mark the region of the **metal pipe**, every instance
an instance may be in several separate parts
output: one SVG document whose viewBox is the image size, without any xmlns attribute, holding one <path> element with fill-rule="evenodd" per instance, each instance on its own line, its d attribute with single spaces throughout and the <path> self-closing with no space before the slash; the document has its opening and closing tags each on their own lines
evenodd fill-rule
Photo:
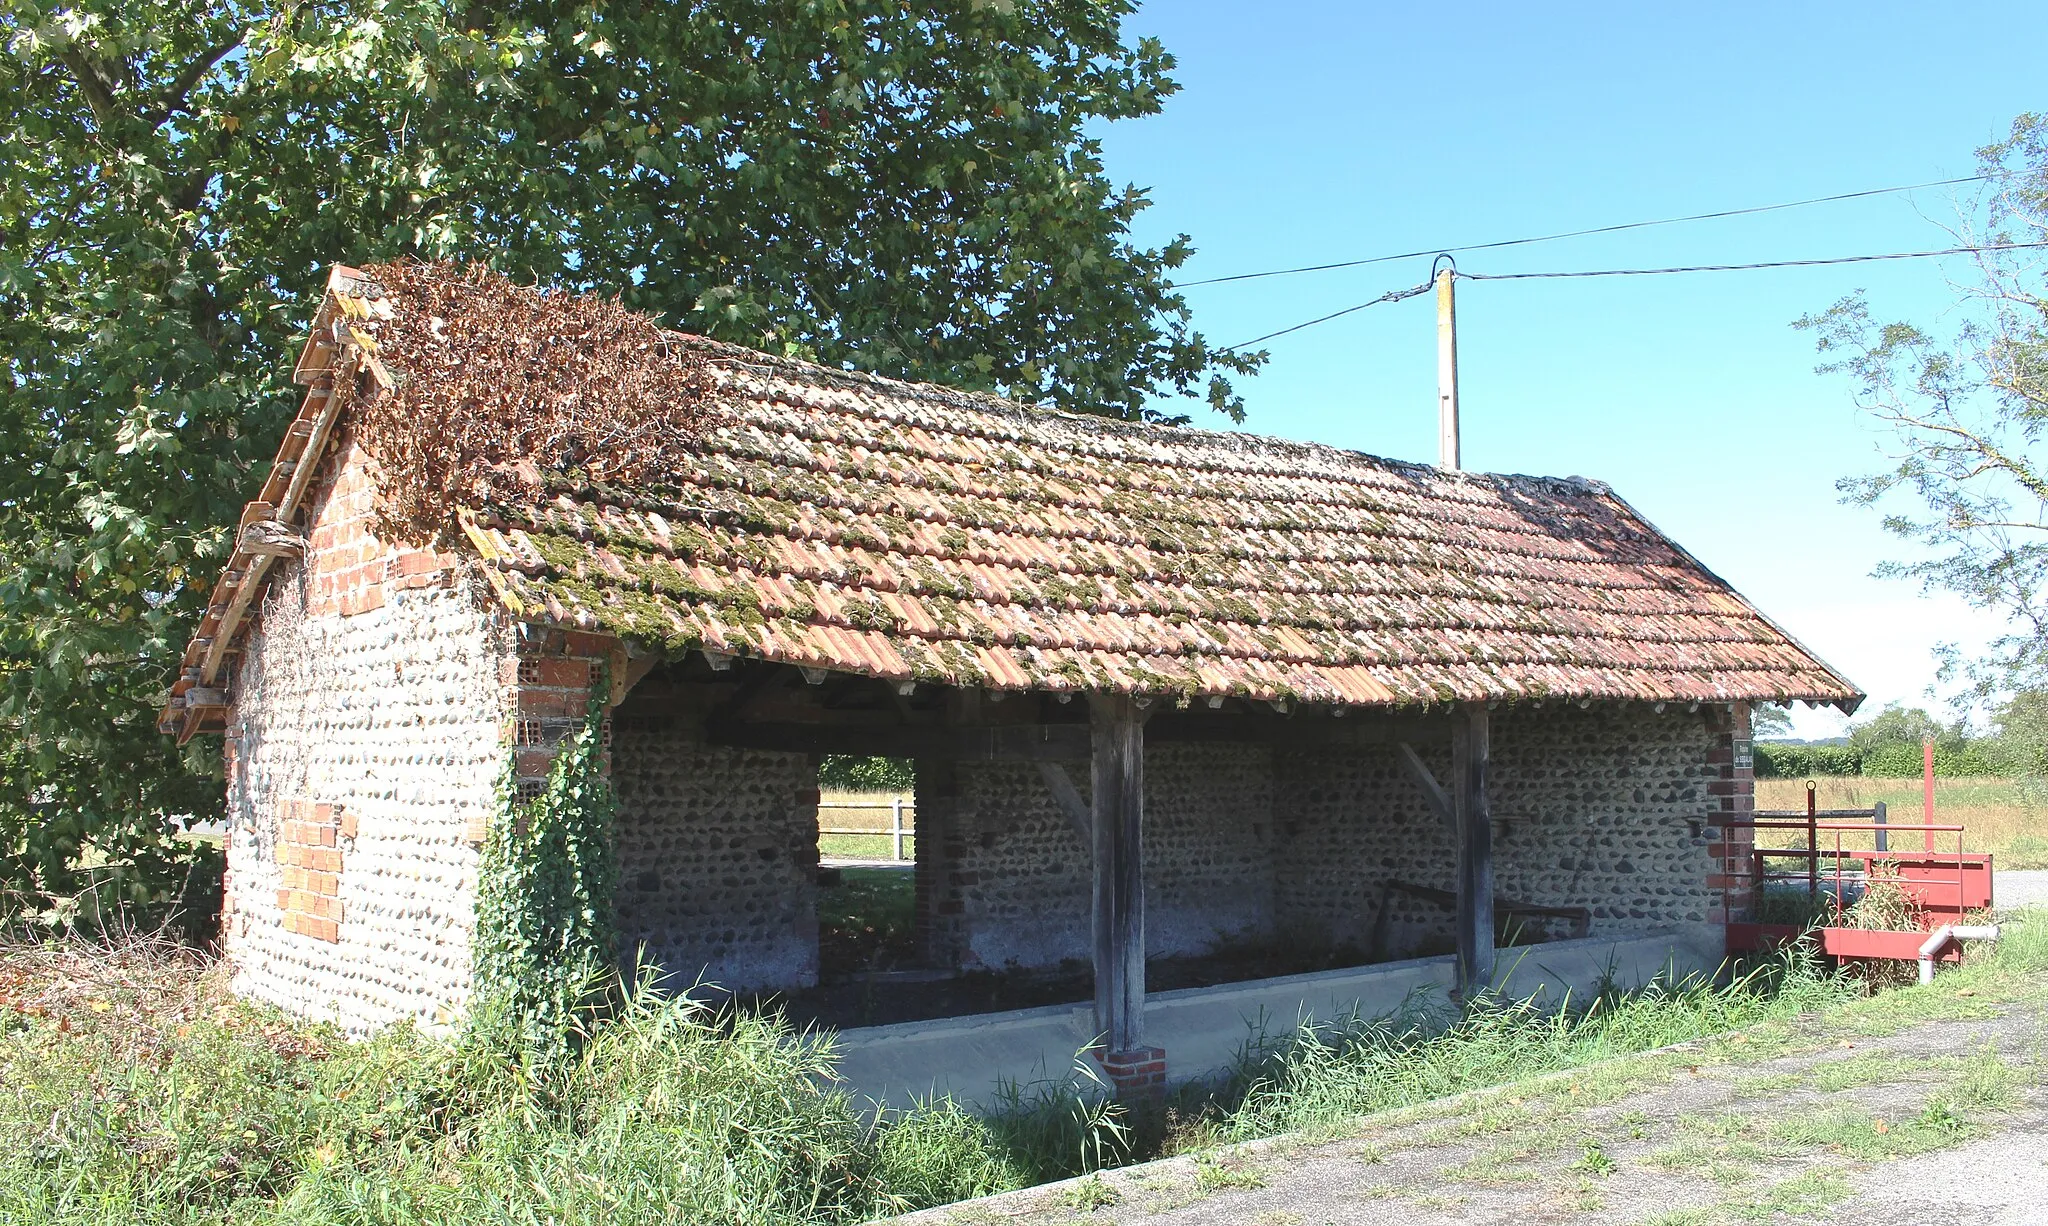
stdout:
<svg viewBox="0 0 2048 1226">
<path fill-rule="evenodd" d="M 2000 934 L 2000 925 L 1944 925 L 1932 933 L 1919 949 L 1919 982 L 1925 985 L 1933 982 L 1936 959 L 1950 943 L 1967 940 L 1998 941 Z"/>
</svg>

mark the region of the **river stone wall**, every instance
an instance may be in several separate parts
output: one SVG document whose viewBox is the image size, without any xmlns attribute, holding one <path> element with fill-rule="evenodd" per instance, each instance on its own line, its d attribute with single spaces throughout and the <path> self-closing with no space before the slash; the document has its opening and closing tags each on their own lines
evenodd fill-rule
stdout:
<svg viewBox="0 0 2048 1226">
<path fill-rule="evenodd" d="M 352 616 L 313 596 L 302 570 L 270 586 L 260 627 L 246 640 L 228 732 L 228 883 L 223 932 L 236 990 L 306 1018 L 333 1021 L 355 1035 L 407 1018 L 431 1029 L 453 1023 L 468 1000 L 478 833 L 496 806 L 495 791 L 507 751 L 503 743 L 505 634 L 468 584 L 400 588 Z M 318 919 L 307 914 L 308 899 L 321 899 Z"/>
<path fill-rule="evenodd" d="M 1398 764 L 1393 745 L 1287 750 L 1245 745 L 1168 745 L 1151 747 L 1146 760 L 1146 935 L 1151 956 L 1196 954 L 1229 944 L 1269 942 L 1362 958 L 1397 958 L 1449 951 L 1453 943 L 1452 913 L 1444 904 L 1388 887 L 1390 881 L 1443 890 L 1454 888 L 1455 848 L 1451 835 Z M 1717 919 L 1709 879 L 1717 869 L 1707 817 L 1722 804 L 1714 788 L 1727 772 L 1714 755 L 1726 739 L 1710 712 L 1632 704 L 1494 711 L 1490 790 L 1496 822 L 1496 893 L 1525 902 L 1590 909 L 1593 934 Z M 1035 767 L 1024 764 L 960 764 L 949 804 L 920 805 L 921 847 L 944 853 L 928 888 L 934 949 L 961 968 L 1044 967 L 1089 957 L 1091 889 L 1087 847 L 1056 805 Z M 1440 780 L 1450 779 L 1449 748 L 1424 744 L 1418 751 Z M 1564 920 L 1528 921 L 1550 938 L 1569 934 Z M 1086 796 L 1087 763 L 1065 767 Z"/>
<path fill-rule="evenodd" d="M 617 796 L 618 912 L 622 951 L 628 959 L 656 966 L 673 982 L 703 982 L 736 992 L 792 989 L 815 985 L 818 971 L 817 908 L 817 762 L 808 755 L 707 746 L 680 722 L 651 711 L 630 697 L 613 715 L 612 774 Z"/>
<path fill-rule="evenodd" d="M 1709 788 L 1723 773 L 1710 759 L 1717 740 L 1708 713 L 1633 704 L 1495 710 L 1492 715 L 1489 792 L 1495 823 L 1494 863 L 1496 895 L 1531 903 L 1589 908 L 1594 934 L 1663 925 L 1703 923 L 1710 918 L 1711 830 L 1705 819 L 1718 805 Z M 1451 911 L 1439 903 L 1386 887 L 1392 881 L 1448 890 L 1455 885 L 1455 845 L 1451 834 L 1401 770 L 1393 746 L 1365 746 L 1347 753 L 1289 752 L 1280 755 L 1278 803 L 1282 836 L 1278 873 L 1281 927 L 1294 936 L 1387 958 L 1448 952 L 1455 945 Z M 1440 781 L 1451 779 L 1448 748 L 1420 746 L 1421 755 Z M 1562 921 L 1540 921 L 1552 937 L 1566 935 Z"/>
<path fill-rule="evenodd" d="M 919 821 L 931 816 L 950 825 L 943 833 L 921 828 L 919 848 L 945 848 L 944 898 L 934 910 L 941 946 L 961 969 L 1050 966 L 1090 958 L 1092 891 L 1089 847 L 1053 800 L 1037 768 L 1029 763 L 962 763 L 956 770 L 957 796 L 945 810 L 920 798 Z M 1261 745 L 1159 745 L 1148 750 L 1145 768 L 1146 940 L 1152 956 L 1198 954 L 1226 942 L 1266 940 L 1274 925 L 1272 751 Z M 1089 763 L 1063 764 L 1084 799 L 1090 792 Z"/>
</svg>

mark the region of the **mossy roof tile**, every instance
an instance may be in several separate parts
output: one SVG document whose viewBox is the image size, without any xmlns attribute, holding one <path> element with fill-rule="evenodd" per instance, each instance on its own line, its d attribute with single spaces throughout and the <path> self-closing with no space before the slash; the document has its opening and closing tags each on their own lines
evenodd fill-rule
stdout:
<svg viewBox="0 0 2048 1226">
<path fill-rule="evenodd" d="M 1445 471 L 1307 443 L 1055 413 L 981 395 L 842 372 L 686 337 L 712 360 L 725 410 L 704 437 L 677 449 L 666 481 L 621 491 L 555 472 L 526 504 L 474 508 L 469 540 L 520 617 L 639 638 L 673 651 L 698 646 L 883 677 L 1017 689 L 1107 688 L 1362 705 L 1528 697 L 1710 701 L 1802 699 L 1853 705 L 1862 695 L 1599 482 Z M 404 353 L 380 352 L 385 364 L 403 371 Z"/>
</svg>

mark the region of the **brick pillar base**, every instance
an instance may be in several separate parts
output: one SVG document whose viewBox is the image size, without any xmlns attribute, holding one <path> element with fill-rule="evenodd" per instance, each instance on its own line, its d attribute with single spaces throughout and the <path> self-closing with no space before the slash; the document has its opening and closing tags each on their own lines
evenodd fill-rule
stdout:
<svg viewBox="0 0 2048 1226">
<path fill-rule="evenodd" d="M 1158 1047 L 1142 1047 L 1114 1053 L 1098 1053 L 1098 1059 L 1117 1099 L 1121 1101 L 1156 1101 L 1164 1097 L 1166 1080 L 1166 1051 Z"/>
</svg>

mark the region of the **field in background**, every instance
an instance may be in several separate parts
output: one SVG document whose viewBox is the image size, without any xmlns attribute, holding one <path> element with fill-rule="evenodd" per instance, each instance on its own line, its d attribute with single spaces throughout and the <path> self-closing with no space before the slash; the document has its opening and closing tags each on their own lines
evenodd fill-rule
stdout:
<svg viewBox="0 0 2048 1226">
<path fill-rule="evenodd" d="M 821 856 L 885 860 L 891 858 L 893 847 L 891 831 L 892 813 L 886 806 L 899 797 L 904 804 L 903 860 L 915 859 L 915 837 L 908 832 L 915 828 L 914 806 L 910 794 L 884 791 L 872 792 L 826 789 L 821 792 L 819 823 L 822 829 L 845 831 L 853 830 L 874 832 L 853 834 L 820 834 L 819 848 Z"/>
<path fill-rule="evenodd" d="M 1935 822 L 1965 825 L 1964 850 L 1994 853 L 1999 869 L 2048 868 L 2048 807 L 2029 803 L 2015 780 L 1965 777 L 1935 780 Z M 1922 816 L 1921 780 L 1853 776 L 1815 778 L 1818 809 L 1867 808 L 1882 800 L 1886 805 L 1893 824 L 1918 824 Z M 1806 803 L 1806 779 L 1761 779 L 1756 781 L 1756 808 L 1804 811 Z M 1760 840 L 1767 846 L 1803 845 L 1804 833 L 1774 830 Z M 1893 847 L 1920 847 L 1921 834 L 1912 832 L 1895 835 Z M 1870 848 L 1871 840 L 1844 837 L 1843 848 Z M 1937 849 L 1954 849 L 1954 835 L 1936 834 Z"/>
</svg>

